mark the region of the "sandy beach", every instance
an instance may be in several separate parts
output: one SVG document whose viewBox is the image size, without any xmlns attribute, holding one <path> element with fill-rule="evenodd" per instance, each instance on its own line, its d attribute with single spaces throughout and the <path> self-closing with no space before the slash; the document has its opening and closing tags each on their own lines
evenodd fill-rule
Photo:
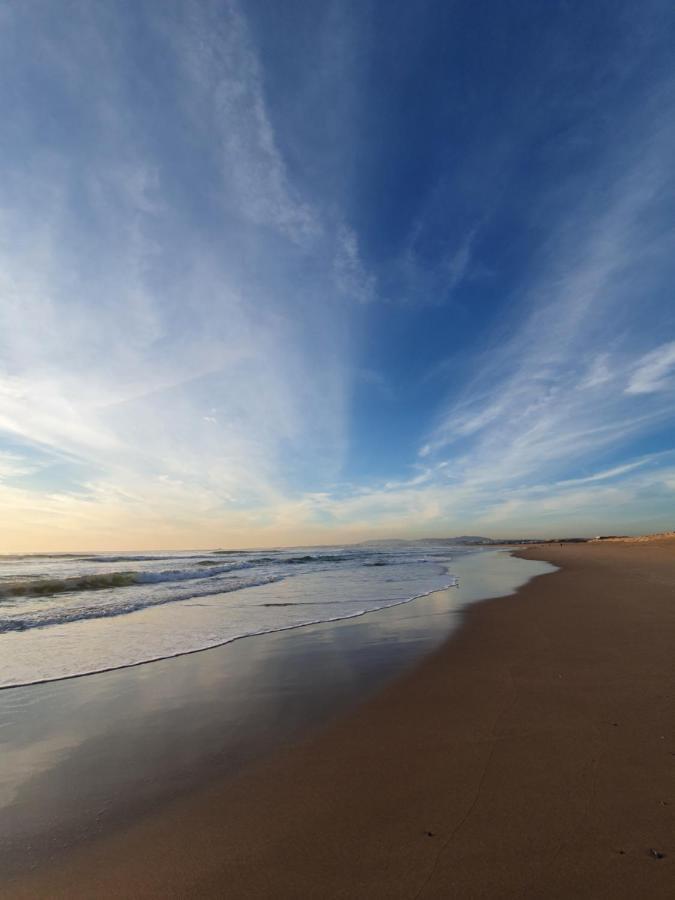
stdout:
<svg viewBox="0 0 675 900">
<path fill-rule="evenodd" d="M 535 578 L 514 596 L 486 601 L 469 608 L 458 632 L 417 667 L 301 745 L 283 749 L 273 758 L 182 797 L 5 888 L 4 897 L 253 897 L 667 898 L 675 881 L 675 539 L 641 543 L 595 543 L 527 548 L 521 555 L 558 564 L 560 571 Z"/>
</svg>

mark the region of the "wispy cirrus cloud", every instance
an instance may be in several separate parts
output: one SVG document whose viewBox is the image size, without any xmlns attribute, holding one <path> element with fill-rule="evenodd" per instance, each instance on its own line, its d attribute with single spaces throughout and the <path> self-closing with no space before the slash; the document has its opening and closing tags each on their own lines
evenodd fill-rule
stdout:
<svg viewBox="0 0 675 900">
<path fill-rule="evenodd" d="M 505 314 L 474 363 L 474 376 L 456 389 L 430 432 L 420 441 L 419 460 L 408 481 L 387 482 L 328 505 L 339 520 L 357 519 L 365 530 L 374 521 L 394 535 L 411 522 L 420 534 L 461 528 L 554 533 L 562 527 L 601 532 L 616 515 L 636 528 L 672 525 L 672 453 L 641 453 L 651 437 L 675 426 L 674 343 L 662 339 L 675 325 L 662 294 L 674 273 L 669 214 L 675 201 L 671 154 L 673 143 L 670 90 L 657 91 L 660 101 L 647 117 L 639 113 L 632 129 L 633 143 L 608 152 L 549 224 L 550 235 L 533 258 Z"/>
<path fill-rule="evenodd" d="M 556 475 L 591 460 L 673 418 L 670 373 L 675 364 L 671 341 L 645 353 L 643 348 L 658 335 L 658 323 L 664 320 L 664 305 L 648 298 L 655 278 L 662 281 L 672 269 L 668 224 L 664 214 L 675 199 L 670 153 L 674 136 L 671 129 L 663 128 L 664 108 L 660 108 L 657 123 L 636 133 L 643 135 L 629 151 L 606 159 L 601 173 L 587 184 L 587 195 L 596 198 L 592 207 L 586 200 L 568 209 L 552 231 L 551 240 L 533 267 L 533 278 L 499 338 L 485 353 L 477 375 L 449 406 L 420 452 L 426 458 L 461 446 L 464 459 L 458 467 L 468 481 L 491 479 L 501 484 Z M 648 403 L 635 401 L 630 394 L 653 394 Z M 607 183 L 607 167 L 613 169 L 610 185 L 600 192 L 598 182 Z"/>
<path fill-rule="evenodd" d="M 646 394 L 675 389 L 675 340 L 657 347 L 636 361 L 635 367 L 625 391 L 628 394 Z"/>
<path fill-rule="evenodd" d="M 206 148 L 220 174 L 220 186 L 229 209 L 255 225 L 272 227 L 295 242 L 302 243 L 319 236 L 323 229 L 320 213 L 307 200 L 289 178 L 268 113 L 263 91 L 261 66 L 242 11 L 236 2 L 218 3 L 189 2 L 181 7 L 177 18 L 157 16 L 156 23 L 172 50 L 181 83 L 181 112 L 202 149 Z"/>
<path fill-rule="evenodd" d="M 188 3 L 167 9 L 144 3 L 139 8 L 141 41 L 119 9 L 86 3 L 73 3 L 67 22 L 51 3 L 9 9 L 5 16 L 3 42 L 7 151 L 3 159 L 0 215 L 0 429 L 24 445 L 27 459 L 38 447 L 56 466 L 64 454 L 82 465 L 81 481 L 73 495 L 54 494 L 43 502 L 53 511 L 102 519 L 128 520 L 132 496 L 169 516 L 195 521 L 209 505 L 235 520 L 236 508 L 277 503 L 299 478 L 322 480 L 338 469 L 345 442 L 345 401 L 350 375 L 350 312 L 373 288 L 359 256 L 356 237 L 339 217 L 310 201 L 288 173 L 266 108 L 259 61 L 243 15 L 236 3 Z M 35 501 L 26 480 L 15 485 L 11 503 L 28 510 Z M 152 54 L 164 77 L 148 77 L 145 55 Z M 35 87 L 28 72 L 34 64 L 43 80 Z M 59 108 L 59 118 L 50 129 L 49 108 Z M 316 279 L 322 270 L 336 272 L 335 279 Z"/>
<path fill-rule="evenodd" d="M 9 478 L 14 478 L 31 474 L 36 471 L 39 467 L 21 455 L 16 453 L 6 452 L 2 451 L 0 454 L 0 481 Z"/>
</svg>

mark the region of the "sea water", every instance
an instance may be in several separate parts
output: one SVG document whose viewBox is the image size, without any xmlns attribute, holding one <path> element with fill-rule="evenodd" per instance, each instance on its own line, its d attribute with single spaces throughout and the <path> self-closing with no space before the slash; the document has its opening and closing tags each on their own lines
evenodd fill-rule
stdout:
<svg viewBox="0 0 675 900">
<path fill-rule="evenodd" d="M 248 636 L 359 616 L 371 611 L 407 602 L 453 585 L 451 558 L 472 551 L 444 542 L 396 542 L 348 546 L 265 550 L 158 553 L 115 553 L 0 555 L 0 687 L 48 681 L 128 666 L 198 651 Z"/>
</svg>

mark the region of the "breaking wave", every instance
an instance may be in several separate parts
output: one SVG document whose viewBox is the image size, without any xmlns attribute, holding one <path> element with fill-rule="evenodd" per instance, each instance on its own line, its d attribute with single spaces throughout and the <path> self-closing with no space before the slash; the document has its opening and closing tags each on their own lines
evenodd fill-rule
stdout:
<svg viewBox="0 0 675 900">
<path fill-rule="evenodd" d="M 71 591 L 97 590 L 105 588 L 124 587 L 136 583 L 138 573 L 130 572 L 117 572 L 103 574 L 76 576 L 60 579 L 35 577 L 27 580 L 5 582 L 0 588 L 0 600 L 15 597 L 31 597 L 44 596 Z"/>
<path fill-rule="evenodd" d="M 83 603 L 51 610 L 35 609 L 31 611 L 25 611 L 20 615 L 0 619 L 0 634 L 71 623 L 91 619 L 108 618 L 125 615 L 150 607 L 155 607 L 174 602 L 221 594 L 226 594 L 283 580 L 283 575 L 271 575 L 248 578 L 236 578 L 227 583 L 220 583 L 209 588 L 191 586 L 189 590 L 179 591 L 164 594 L 124 595 L 120 592 L 111 595 L 109 602 L 90 604 Z"/>
<path fill-rule="evenodd" d="M 338 563 L 355 561 L 353 557 L 330 554 L 306 554 L 308 555 L 287 557 L 257 556 L 237 562 L 225 564 L 220 560 L 203 559 L 203 555 L 199 557 L 181 557 L 181 559 L 198 559 L 191 567 L 154 571 L 143 571 L 139 570 L 97 573 L 59 578 L 44 577 L 39 575 L 20 580 L 0 582 L 0 601 L 20 597 L 41 597 L 68 592 L 91 591 L 126 587 L 135 585 L 203 579 L 259 566 L 293 566 L 311 563 Z M 111 563 L 125 561 L 161 560 L 165 557 L 124 556 L 120 557 L 100 556 L 95 559 L 99 563 Z M 386 561 L 376 561 L 366 565 L 388 565 Z"/>
</svg>

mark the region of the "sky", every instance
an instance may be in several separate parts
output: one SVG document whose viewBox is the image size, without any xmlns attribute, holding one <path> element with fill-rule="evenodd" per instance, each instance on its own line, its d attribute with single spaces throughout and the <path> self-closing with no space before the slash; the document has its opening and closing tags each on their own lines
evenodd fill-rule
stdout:
<svg viewBox="0 0 675 900">
<path fill-rule="evenodd" d="M 675 9 L 669 0 L 499 0 L 358 0 L 231 0 L 32 0 L 0 6 L 0 552 L 274 546 L 470 534 L 506 537 L 634 533 L 675 528 Z"/>
</svg>

